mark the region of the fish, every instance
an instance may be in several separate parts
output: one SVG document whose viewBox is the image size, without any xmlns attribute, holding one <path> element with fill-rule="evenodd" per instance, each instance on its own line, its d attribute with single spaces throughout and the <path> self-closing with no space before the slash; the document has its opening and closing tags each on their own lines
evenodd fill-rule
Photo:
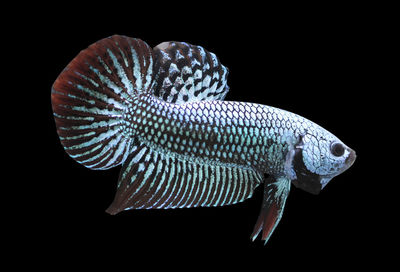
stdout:
<svg viewBox="0 0 400 272">
<path fill-rule="evenodd" d="M 313 194 L 318 194 L 332 178 L 346 171 L 355 161 L 357 154 L 334 135 L 313 122 L 289 111 L 255 103 L 224 100 L 230 89 L 227 83 L 229 70 L 222 64 L 217 56 L 200 46 L 174 41 L 164 42 L 152 48 L 142 40 L 121 35 L 114 35 L 95 42 L 78 54 L 57 77 L 51 89 L 51 102 L 57 131 L 60 141 L 66 152 L 71 158 L 89 169 L 104 170 L 121 166 L 115 197 L 106 212 L 112 215 L 131 209 L 165 209 L 224 206 L 242 202 L 252 196 L 254 191 L 261 183 L 264 187 L 261 210 L 250 238 L 253 242 L 260 235 L 265 245 L 281 219 L 291 185 Z"/>
</svg>

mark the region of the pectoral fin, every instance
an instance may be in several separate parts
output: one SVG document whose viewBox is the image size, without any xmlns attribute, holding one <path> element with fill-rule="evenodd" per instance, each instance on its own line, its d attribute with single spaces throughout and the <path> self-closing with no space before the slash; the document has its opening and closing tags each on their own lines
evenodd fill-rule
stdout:
<svg viewBox="0 0 400 272">
<path fill-rule="evenodd" d="M 251 236 L 252 241 L 254 241 L 262 229 L 261 239 L 265 241 L 265 245 L 266 244 L 281 218 L 287 197 L 290 190 L 290 186 L 291 182 L 289 178 L 270 178 L 265 180 L 264 189 L 264 197 L 261 210 L 253 232 Z"/>
</svg>

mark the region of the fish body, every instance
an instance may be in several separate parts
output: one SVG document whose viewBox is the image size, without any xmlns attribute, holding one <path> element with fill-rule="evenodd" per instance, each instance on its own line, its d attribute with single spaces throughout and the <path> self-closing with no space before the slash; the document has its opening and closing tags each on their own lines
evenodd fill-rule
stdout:
<svg viewBox="0 0 400 272">
<path fill-rule="evenodd" d="M 316 124 L 300 116 L 281 109 L 254 103 L 223 101 L 229 89 L 226 83 L 228 71 L 214 54 L 198 46 L 176 42 L 163 43 L 152 49 L 141 40 L 116 35 L 99 41 L 80 53 L 59 76 L 52 88 L 52 102 L 58 133 L 66 152 L 78 162 L 91 169 L 107 169 L 122 164 L 116 196 L 107 212 L 112 214 L 131 209 L 175 208 L 228 205 L 243 201 L 251 196 L 258 185 L 264 182 L 264 197 L 261 212 L 252 235 L 253 241 L 262 230 L 262 239 L 267 241 L 280 220 L 291 183 L 309 192 L 316 194 L 335 176 L 349 168 L 355 159 L 355 153 L 335 136 Z M 268 174 L 270 178 L 264 179 L 264 174 Z"/>
<path fill-rule="evenodd" d="M 154 149 L 158 150 L 162 153 L 167 153 L 184 160 L 197 161 L 206 164 L 230 165 L 234 167 L 249 168 L 272 175 L 285 175 L 285 156 L 301 138 L 305 141 L 311 140 L 315 137 L 328 137 L 328 132 L 314 123 L 293 113 L 273 107 L 252 103 L 215 100 L 181 104 L 173 104 L 160 100 L 149 93 L 134 100 L 127 116 L 126 128 L 122 131 L 130 131 L 125 135 L 132 138 L 137 137 L 139 141 Z"/>
</svg>

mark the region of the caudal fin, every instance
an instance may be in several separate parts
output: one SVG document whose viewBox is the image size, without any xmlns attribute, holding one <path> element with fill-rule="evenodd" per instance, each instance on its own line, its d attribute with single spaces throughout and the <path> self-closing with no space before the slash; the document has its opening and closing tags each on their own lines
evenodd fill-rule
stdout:
<svg viewBox="0 0 400 272">
<path fill-rule="evenodd" d="M 132 138 L 128 136 L 124 130 L 124 114 L 126 110 L 136 98 L 138 93 L 149 91 L 152 85 L 153 61 L 152 49 L 142 40 L 115 35 L 96 42 L 78 54 L 59 75 L 52 87 L 51 100 L 58 134 L 62 144 L 69 155 L 78 162 L 91 169 L 107 169 L 119 165 L 126 159 L 133 144 Z"/>
</svg>

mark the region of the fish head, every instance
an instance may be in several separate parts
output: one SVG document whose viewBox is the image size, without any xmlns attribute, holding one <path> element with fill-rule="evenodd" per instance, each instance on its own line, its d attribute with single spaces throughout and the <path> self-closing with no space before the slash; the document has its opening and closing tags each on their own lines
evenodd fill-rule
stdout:
<svg viewBox="0 0 400 272">
<path fill-rule="evenodd" d="M 347 170 L 354 162 L 356 158 L 356 153 L 335 136 L 329 132 L 321 128 L 320 127 L 319 133 L 312 134 L 308 133 L 302 137 L 301 141 L 296 146 L 293 161 L 293 169 L 295 173 L 295 179 L 292 179 L 292 183 L 297 187 L 314 194 L 318 194 L 328 183 L 331 179 Z"/>
</svg>

